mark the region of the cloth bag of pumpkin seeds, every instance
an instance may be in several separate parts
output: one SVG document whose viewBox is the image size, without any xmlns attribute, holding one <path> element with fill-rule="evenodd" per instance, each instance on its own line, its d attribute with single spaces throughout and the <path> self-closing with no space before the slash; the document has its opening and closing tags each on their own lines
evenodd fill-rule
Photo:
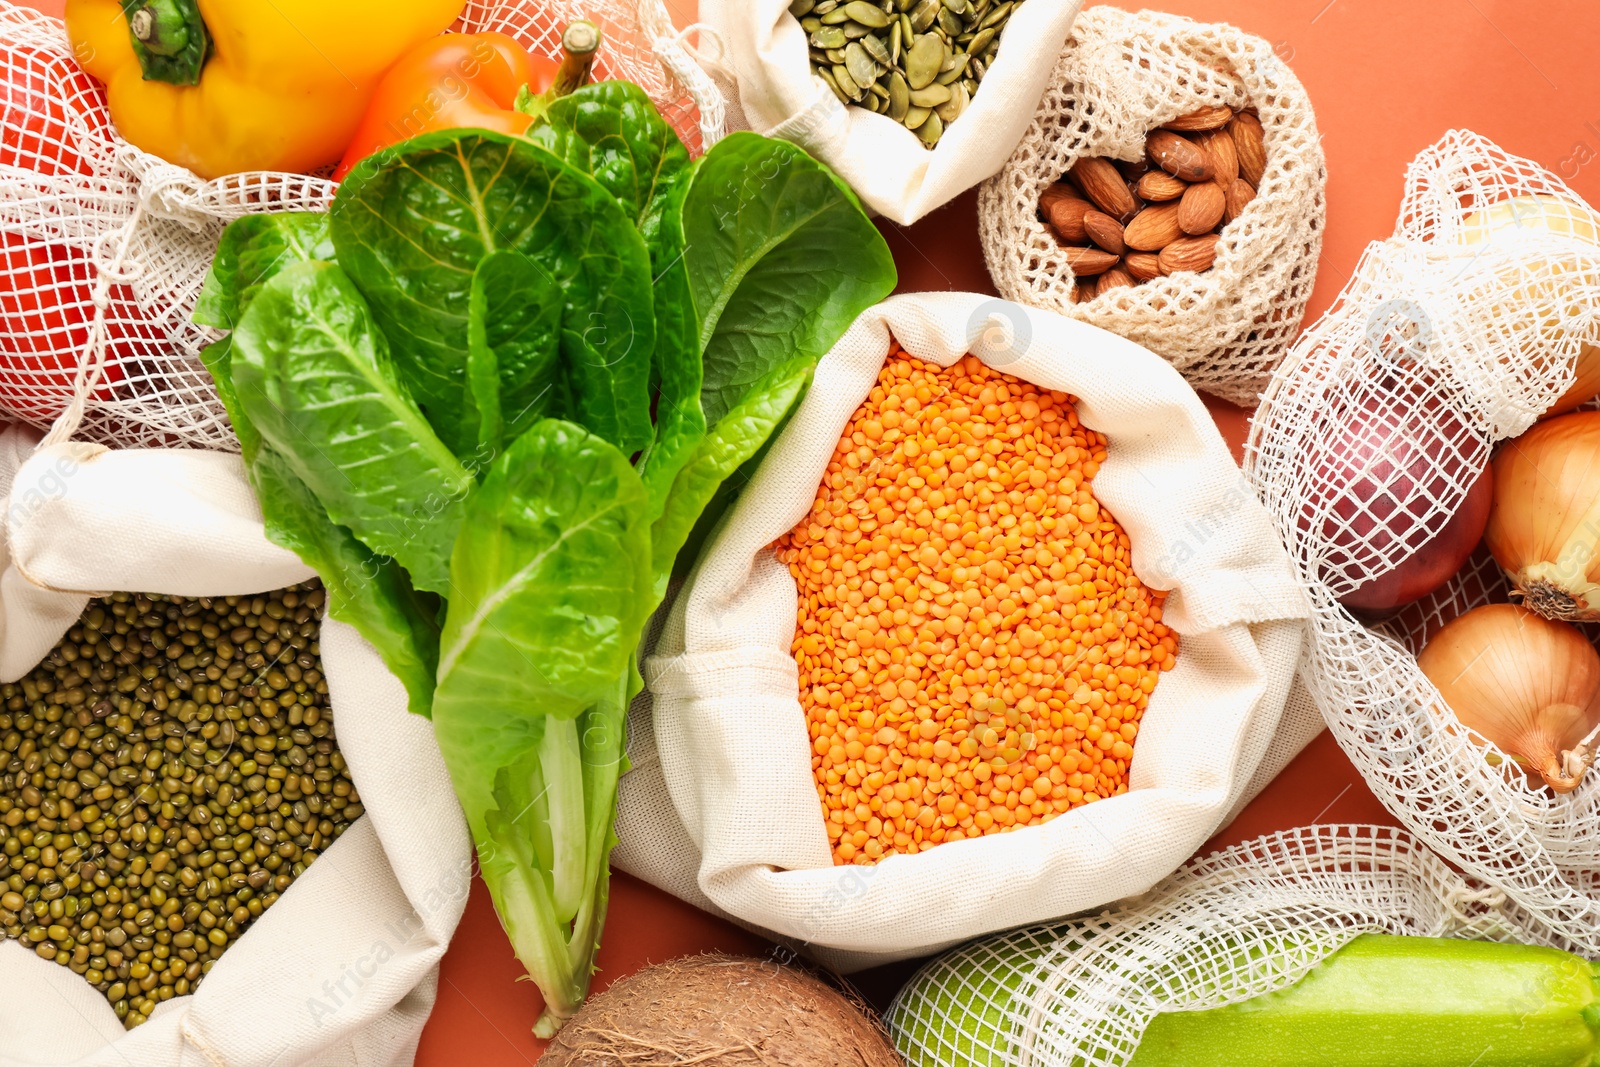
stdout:
<svg viewBox="0 0 1600 1067">
<path fill-rule="evenodd" d="M 1066 915 L 1145 891 L 1178 868 L 1322 728 L 1315 707 L 1293 683 L 1309 610 L 1284 549 L 1197 395 L 1164 359 L 1113 334 L 1063 317 L 970 293 L 899 295 L 865 312 L 819 364 L 810 391 L 709 543 L 669 614 L 644 671 L 652 699 L 640 700 L 629 719 L 631 772 L 622 778 L 616 865 L 696 904 L 781 938 L 802 942 L 831 965 L 851 969 L 929 953 L 989 932 Z M 1167 592 L 1161 620 L 1180 637 L 1175 666 L 1161 674 L 1138 725 L 1125 792 L 1073 808 L 1044 822 L 887 856 L 872 866 L 836 866 L 813 768 L 814 751 L 794 652 L 798 586 L 772 545 L 810 513 L 843 431 L 879 380 L 893 338 L 914 358 L 946 368 L 968 353 L 1020 380 L 1072 395 L 1082 424 L 1105 435 L 1107 457 L 1091 482 L 1094 499 L 1122 525 L 1130 541 L 1133 570 L 1146 587 Z M 1072 715 L 1098 704 L 1074 682 L 1049 682 L 1020 695 L 990 678 L 976 687 L 1025 709 L 1038 698 Z"/>
<path fill-rule="evenodd" d="M 997 172 L 1021 139 L 1083 0 L 701 0 L 701 18 L 715 33 L 722 54 L 699 57 L 728 97 L 730 129 L 747 128 L 799 144 L 844 179 L 871 210 L 907 225 Z"/>
<path fill-rule="evenodd" d="M 8 940 L 0 945 L 0 1065 L 92 1067 L 263 1067 L 409 1064 L 435 997 L 439 961 L 463 910 L 472 874 L 470 841 L 428 722 L 408 713 L 405 692 L 371 647 L 348 626 L 324 619 L 320 633 L 320 653 L 338 745 L 365 810 L 221 955 L 193 992 L 158 1003 L 148 1020 L 125 1032 L 107 998 L 72 970 Z M 238 456 L 191 450 L 109 450 L 72 441 L 33 452 L 37 431 L 13 427 L 0 434 L 0 493 L 6 493 L 0 599 L 0 679 L 10 683 L 32 670 L 78 620 L 93 594 L 121 591 L 200 597 L 266 594 L 315 577 L 294 554 L 269 542 Z M 0 793 L 18 784 L 9 772 Z"/>
</svg>

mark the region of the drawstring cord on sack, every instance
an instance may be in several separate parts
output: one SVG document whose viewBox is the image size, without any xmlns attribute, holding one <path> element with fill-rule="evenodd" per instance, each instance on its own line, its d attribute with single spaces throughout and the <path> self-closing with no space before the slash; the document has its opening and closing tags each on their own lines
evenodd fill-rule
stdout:
<svg viewBox="0 0 1600 1067">
<path fill-rule="evenodd" d="M 109 345 L 108 320 L 112 286 L 119 284 L 130 284 L 143 274 L 143 265 L 128 258 L 135 232 L 145 216 L 145 199 L 141 196 L 126 223 L 118 230 L 100 236 L 95 242 L 92 258 L 98 277 L 93 296 L 94 311 L 84 356 L 79 360 L 74 376 L 71 400 L 39 443 L 36 450 L 42 450 L 69 440 L 75 435 L 84 418 L 88 399 L 98 387 L 104 375 Z M 114 256 L 109 251 L 109 243 L 115 243 Z"/>
<path fill-rule="evenodd" d="M 704 147 L 708 149 L 723 137 L 726 131 L 726 106 L 722 92 L 708 71 L 729 84 L 734 84 L 733 75 L 719 62 L 724 50 L 721 38 L 708 24 L 695 23 L 673 33 L 658 33 L 662 20 L 669 29 L 671 25 L 658 5 L 646 3 L 641 8 L 641 28 L 651 35 L 652 49 L 663 68 L 686 89 L 695 102 L 700 114 L 700 125 Z M 703 42 L 715 46 L 716 58 L 706 57 L 700 49 L 688 44 L 689 35 L 699 33 Z"/>
</svg>

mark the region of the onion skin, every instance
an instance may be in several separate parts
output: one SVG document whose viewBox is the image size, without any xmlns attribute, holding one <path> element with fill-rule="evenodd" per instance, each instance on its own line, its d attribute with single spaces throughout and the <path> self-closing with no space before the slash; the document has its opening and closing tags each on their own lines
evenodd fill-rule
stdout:
<svg viewBox="0 0 1600 1067">
<path fill-rule="evenodd" d="M 1334 487 L 1338 494 L 1322 513 L 1320 537 L 1331 549 L 1323 578 L 1364 582 L 1338 599 L 1347 609 L 1369 616 L 1386 614 L 1435 590 L 1460 569 L 1480 541 L 1492 498 L 1492 480 L 1487 461 L 1454 515 L 1433 520 L 1429 531 L 1418 520 L 1451 485 L 1465 483 L 1468 469 L 1463 469 L 1479 440 L 1464 418 L 1423 383 L 1393 381 L 1386 396 L 1378 391 L 1329 419 L 1325 442 L 1314 459 L 1316 485 Z M 1381 573 L 1371 574 L 1377 560 L 1393 551 L 1397 543 L 1408 548 L 1398 564 Z M 1317 520 L 1306 510 L 1299 521 L 1306 530 Z"/>
<path fill-rule="evenodd" d="M 1440 587 L 1462 568 L 1482 537 L 1493 501 L 1493 469 L 1487 466 L 1468 492 L 1460 507 L 1434 537 L 1390 571 L 1372 579 L 1340 599 L 1340 603 L 1355 613 L 1371 616 L 1386 615 Z"/>
<path fill-rule="evenodd" d="M 1494 499 L 1485 533 L 1485 543 L 1514 586 L 1513 599 L 1544 618 L 1572 621 L 1600 620 L 1600 412 L 1586 411 L 1565 415 L 1539 423 L 1520 438 L 1506 444 L 1494 459 Z"/>
<path fill-rule="evenodd" d="M 1522 230 L 1549 233 L 1600 246 L 1600 216 L 1585 204 L 1549 194 L 1532 194 L 1500 201 L 1465 217 L 1457 239 L 1462 243 L 1471 246 L 1494 242 Z M 1573 384 L 1540 417 L 1548 418 L 1569 412 L 1600 395 L 1600 347 L 1585 342 L 1575 360 Z M 1543 285 L 1518 279 L 1513 271 L 1507 271 L 1507 289 L 1511 300 L 1524 300 L 1542 295 Z M 1545 323 L 1552 331 L 1563 329 L 1559 321 Z"/>
<path fill-rule="evenodd" d="M 1418 666 L 1434 684 L 1461 725 L 1486 739 L 1541 779 L 1557 794 L 1575 790 L 1594 755 L 1586 742 L 1600 720 L 1600 656 L 1582 633 L 1568 624 L 1549 621 L 1513 604 L 1482 606 L 1454 619 L 1435 636 L 1418 657 Z"/>
</svg>

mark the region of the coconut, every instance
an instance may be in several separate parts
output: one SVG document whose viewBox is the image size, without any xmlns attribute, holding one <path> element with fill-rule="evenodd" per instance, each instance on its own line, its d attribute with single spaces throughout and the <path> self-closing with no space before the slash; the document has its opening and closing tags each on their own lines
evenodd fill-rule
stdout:
<svg viewBox="0 0 1600 1067">
<path fill-rule="evenodd" d="M 589 1000 L 559 1032 L 540 1060 L 540 1067 L 663 1067 L 690 1063 L 706 1067 L 903 1067 L 881 1023 L 863 1007 L 808 973 L 770 960 L 710 954 L 667 961 L 623 979 Z"/>
</svg>

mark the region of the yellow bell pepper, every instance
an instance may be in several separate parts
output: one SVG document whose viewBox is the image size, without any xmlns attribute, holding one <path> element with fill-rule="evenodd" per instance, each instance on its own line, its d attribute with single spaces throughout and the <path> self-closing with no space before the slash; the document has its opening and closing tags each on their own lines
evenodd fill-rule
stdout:
<svg viewBox="0 0 1600 1067">
<path fill-rule="evenodd" d="M 70 40 L 85 71 L 106 84 L 113 122 L 128 142 L 208 179 L 252 169 L 308 173 L 340 161 L 383 74 L 397 58 L 446 28 L 462 13 L 466 0 L 198 0 L 66 0 L 66 24 Z"/>
</svg>

